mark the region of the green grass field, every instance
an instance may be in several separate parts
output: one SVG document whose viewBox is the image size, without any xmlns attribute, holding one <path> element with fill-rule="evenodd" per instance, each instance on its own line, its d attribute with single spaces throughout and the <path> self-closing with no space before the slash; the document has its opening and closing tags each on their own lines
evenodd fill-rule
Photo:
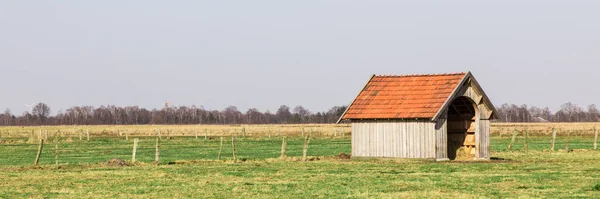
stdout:
<svg viewBox="0 0 600 199">
<path fill-rule="evenodd" d="M 237 138 L 236 147 L 239 163 L 232 163 L 231 139 L 226 138 L 222 153 L 223 161 L 216 161 L 220 142 L 218 138 L 213 140 L 195 139 L 191 137 L 176 137 L 172 139 L 163 139 L 160 143 L 161 162 L 159 166 L 153 165 L 155 140 L 150 137 L 140 138 L 137 156 L 138 163 L 133 166 L 115 167 L 103 164 L 112 157 L 130 161 L 132 149 L 132 136 L 128 142 L 121 138 L 95 138 L 90 141 L 73 141 L 59 140 L 59 167 L 55 166 L 54 157 L 55 144 L 52 139 L 45 145 L 40 161 L 40 166 L 32 166 L 37 150 L 37 144 L 26 142 L 27 138 L 9 139 L 0 144 L 0 198 L 207 198 L 332 198 L 447 198 L 451 197 L 468 198 L 534 198 L 545 197 L 558 198 L 581 197 L 600 198 L 600 150 L 591 150 L 594 137 L 570 137 L 569 146 L 572 152 L 563 151 L 565 138 L 557 140 L 556 148 L 562 151 L 550 152 L 550 137 L 531 137 L 528 141 L 529 151 L 522 151 L 523 140 L 520 136 L 512 151 L 506 151 L 510 138 L 492 137 L 492 157 L 504 159 L 484 162 L 447 162 L 439 163 L 428 160 L 394 160 L 360 161 L 335 158 L 338 153 L 350 153 L 350 138 L 315 138 L 310 143 L 309 156 L 319 157 L 313 161 L 301 162 L 294 158 L 285 161 L 276 159 L 280 155 L 281 139 Z M 293 157 L 301 156 L 303 139 L 293 138 L 288 141 L 287 155 Z"/>
</svg>

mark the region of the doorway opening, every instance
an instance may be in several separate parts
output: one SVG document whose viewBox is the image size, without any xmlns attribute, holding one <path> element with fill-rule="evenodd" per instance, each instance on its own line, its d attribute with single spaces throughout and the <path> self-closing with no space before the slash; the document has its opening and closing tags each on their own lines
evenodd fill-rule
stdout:
<svg viewBox="0 0 600 199">
<path fill-rule="evenodd" d="M 477 112 L 474 103 L 468 98 L 463 96 L 454 99 L 448 109 L 448 125 L 447 134 L 448 132 L 447 143 L 448 157 L 450 160 L 463 159 L 473 159 L 475 156 L 475 142 L 476 120 Z"/>
</svg>

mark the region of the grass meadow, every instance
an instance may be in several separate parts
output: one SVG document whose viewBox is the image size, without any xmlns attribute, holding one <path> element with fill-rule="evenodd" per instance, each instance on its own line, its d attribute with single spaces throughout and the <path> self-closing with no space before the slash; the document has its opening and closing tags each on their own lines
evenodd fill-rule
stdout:
<svg viewBox="0 0 600 199">
<path fill-rule="evenodd" d="M 141 135 L 121 136 L 93 136 L 88 142 L 84 135 L 80 141 L 78 135 L 50 137 L 45 143 L 38 166 L 32 166 L 38 149 L 37 137 L 27 134 L 20 136 L 4 136 L 0 148 L 0 198 L 333 198 L 541 198 L 600 198 L 600 150 L 593 150 L 594 135 L 583 133 L 559 134 L 556 143 L 556 151 L 550 151 L 551 136 L 542 133 L 530 135 L 527 140 L 528 150 L 523 149 L 525 138 L 519 133 L 511 151 L 507 149 L 512 136 L 496 134 L 492 136 L 492 160 L 483 162 L 467 161 L 435 162 L 431 160 L 408 160 L 404 159 L 378 160 L 350 160 L 338 154 L 351 152 L 350 136 L 332 135 L 316 136 L 311 139 L 308 151 L 309 161 L 300 161 L 304 140 L 298 136 L 289 136 L 286 153 L 289 158 L 279 159 L 281 148 L 281 138 L 276 135 L 268 136 L 240 136 L 236 138 L 237 164 L 233 161 L 231 137 L 224 137 L 221 161 L 217 159 L 220 146 L 220 136 L 172 136 L 162 135 L 159 145 L 161 162 L 154 164 L 156 136 Z M 106 166 L 106 161 L 113 158 L 119 158 L 127 162 L 128 166 Z M 134 137 L 139 139 L 135 163 L 131 163 L 131 159 Z M 55 154 L 57 145 L 59 165 L 55 164 Z M 568 150 L 564 150 L 568 140 Z"/>
</svg>

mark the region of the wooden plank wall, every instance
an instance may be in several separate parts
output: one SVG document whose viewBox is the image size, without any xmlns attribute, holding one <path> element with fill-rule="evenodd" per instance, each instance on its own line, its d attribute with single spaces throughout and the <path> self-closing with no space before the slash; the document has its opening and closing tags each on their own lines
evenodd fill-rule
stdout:
<svg viewBox="0 0 600 199">
<path fill-rule="evenodd" d="M 377 157 L 400 158 L 435 158 L 436 154 L 435 129 L 435 124 L 428 120 L 410 120 L 406 121 L 378 122 L 373 121 L 369 122 L 352 122 L 352 156 L 357 157 Z"/>
<path fill-rule="evenodd" d="M 435 139 L 436 137 L 436 159 L 439 160 L 446 160 L 448 159 L 447 138 L 448 140 L 447 125 L 447 119 L 445 118 L 439 118 L 436 124 L 435 130 L 436 134 Z"/>
<path fill-rule="evenodd" d="M 478 150 L 476 154 L 476 158 L 481 159 L 489 159 L 491 154 L 490 153 L 490 120 L 487 120 L 481 119 L 480 118 L 478 127 L 479 131 L 478 133 L 479 135 L 477 139 L 478 145 Z"/>
</svg>

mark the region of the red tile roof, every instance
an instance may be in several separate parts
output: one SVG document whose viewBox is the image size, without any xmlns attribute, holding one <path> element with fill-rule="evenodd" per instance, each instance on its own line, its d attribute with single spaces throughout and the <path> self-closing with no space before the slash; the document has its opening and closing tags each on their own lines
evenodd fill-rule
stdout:
<svg viewBox="0 0 600 199">
<path fill-rule="evenodd" d="M 420 118 L 433 118 L 461 81 L 465 77 L 466 73 L 455 73 L 451 74 L 414 75 L 396 76 L 373 76 L 348 109 L 341 119 L 397 119 Z"/>
</svg>

